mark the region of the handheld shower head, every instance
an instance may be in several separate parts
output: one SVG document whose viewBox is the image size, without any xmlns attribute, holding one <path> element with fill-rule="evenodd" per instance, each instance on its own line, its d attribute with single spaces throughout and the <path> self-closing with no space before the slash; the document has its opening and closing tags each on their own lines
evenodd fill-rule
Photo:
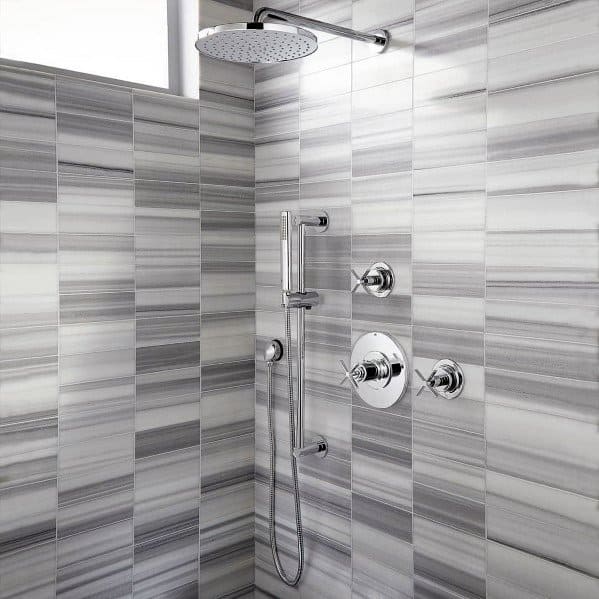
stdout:
<svg viewBox="0 0 599 599">
<path fill-rule="evenodd" d="M 292 290 L 292 271 L 291 267 L 292 253 L 292 219 L 290 211 L 282 211 L 280 223 L 280 247 L 281 255 L 280 259 L 281 269 L 281 290 L 284 295 Z"/>
</svg>

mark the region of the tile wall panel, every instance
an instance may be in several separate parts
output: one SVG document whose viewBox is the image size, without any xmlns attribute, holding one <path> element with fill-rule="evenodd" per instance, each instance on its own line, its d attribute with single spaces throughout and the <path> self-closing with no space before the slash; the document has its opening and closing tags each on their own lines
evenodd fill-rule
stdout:
<svg viewBox="0 0 599 599">
<path fill-rule="evenodd" d="M 200 202 L 202 214 L 201 233 L 201 377 L 201 497 L 200 520 L 200 597 L 253 597 L 254 579 L 254 408 L 255 269 L 254 182 L 254 79 L 252 66 L 231 64 L 200 57 Z M 238 1 L 200 2 L 200 26 L 251 20 L 252 2 Z M 282 118 L 274 110 L 267 119 L 276 121 Z"/>
<path fill-rule="evenodd" d="M 297 63 L 256 68 L 257 292 L 257 358 L 269 337 L 284 335 L 279 307 L 278 212 L 327 208 L 331 216 L 331 230 L 308 238 L 308 280 L 325 301 L 307 317 L 307 413 L 331 442 L 330 471 L 351 463 L 350 529 L 344 526 L 343 478 L 315 497 L 310 463 L 303 466 L 307 571 L 297 590 L 285 587 L 276 577 L 268 544 L 267 497 L 268 470 L 265 371 L 258 361 L 256 385 L 256 583 L 259 596 L 446 597 L 490 598 L 592 596 L 599 587 L 590 544 L 597 526 L 588 508 L 596 504 L 597 382 L 597 172 L 599 141 L 597 134 L 598 8 L 591 1 L 532 3 L 498 0 L 387 2 L 381 0 L 283 2 L 281 8 L 363 29 L 387 27 L 395 40 L 385 55 L 371 56 L 365 46 L 320 34 L 318 53 Z M 468 386 L 458 400 L 443 402 L 426 393 L 407 397 L 386 412 L 372 409 L 353 396 L 351 414 L 346 413 L 344 392 L 332 384 L 337 359 L 346 359 L 353 340 L 370 330 L 382 330 L 400 339 L 414 368 L 427 373 L 441 357 L 453 357 L 463 365 Z M 283 367 L 275 372 L 275 419 L 277 423 L 279 538 L 291 570 L 295 554 L 288 459 Z M 348 268 L 362 269 L 383 258 L 392 265 L 399 280 L 391 297 L 378 301 L 360 291 L 351 295 Z M 333 562 L 330 542 L 351 552 L 351 590 L 345 585 L 342 551 Z M 312 586 L 322 566 L 310 561 L 313 550 L 333 570 L 317 593 Z M 312 504 L 322 505 L 318 542 L 311 542 Z M 347 137 L 352 151 L 348 178 Z"/>
</svg>

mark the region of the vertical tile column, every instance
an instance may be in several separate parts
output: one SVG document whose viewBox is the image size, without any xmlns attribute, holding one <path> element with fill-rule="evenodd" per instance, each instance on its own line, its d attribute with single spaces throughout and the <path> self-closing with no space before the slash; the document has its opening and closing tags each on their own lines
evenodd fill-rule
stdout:
<svg viewBox="0 0 599 599">
<path fill-rule="evenodd" d="M 485 598 L 485 518 L 484 363 L 484 305 L 485 215 L 487 0 L 436 2 L 416 0 L 415 21 L 414 102 L 414 236 L 413 247 L 414 287 L 414 366 L 427 376 L 436 360 L 447 357 L 461 363 L 468 383 L 462 395 L 455 401 L 438 400 L 427 390 L 414 401 L 414 416 L 414 577 L 415 597 L 426 597 L 435 592 Z M 413 377 L 414 385 L 421 383 L 418 377 Z"/>
<path fill-rule="evenodd" d="M 135 184 L 136 317 L 135 506 L 135 540 L 134 595 L 140 598 L 165 594 L 196 596 L 198 589 L 200 451 L 200 232 L 199 179 L 199 108 L 198 101 L 160 94 L 134 92 Z"/>
<path fill-rule="evenodd" d="M 587 597 L 599 594 L 599 561 L 597 499 L 599 495 L 598 360 L 599 252 L 597 230 L 599 219 L 599 5 L 589 2 L 530 5 L 518 1 L 507 5 L 491 1 L 489 37 L 489 150 L 487 236 L 486 377 L 488 466 L 487 481 L 488 596 Z"/>
<path fill-rule="evenodd" d="M 53 596 L 55 591 L 58 423 L 58 282 L 57 255 L 55 118 L 55 78 L 1 67 L 0 74 L 0 597 Z"/>
<path fill-rule="evenodd" d="M 200 545 L 200 595 L 208 597 L 238 597 L 253 596 L 254 572 L 254 403 L 255 267 L 254 244 L 254 163 L 253 67 L 211 60 L 200 57 L 200 167 L 202 226 L 202 390 L 201 402 L 202 430 L 202 455 Z M 200 8 L 200 28 L 220 23 L 251 20 L 252 1 L 205 3 Z"/>
<path fill-rule="evenodd" d="M 133 132 L 131 91 L 60 77 L 57 82 L 58 204 L 60 321 L 59 340 L 60 366 L 58 517 L 57 596 L 70 596 L 74 592 L 88 594 L 107 592 L 119 597 L 132 591 L 133 551 L 134 389 L 135 361 L 133 197 Z"/>
<path fill-rule="evenodd" d="M 352 267 L 360 274 L 376 262 L 385 261 L 394 270 L 396 283 L 391 295 L 383 299 L 372 297 L 360 287 L 352 296 L 352 342 L 370 331 L 380 331 L 391 335 L 400 342 L 410 360 L 412 353 L 412 271 L 411 267 L 412 193 L 412 122 L 413 2 L 388 3 L 371 0 L 359 0 L 353 3 L 353 27 L 358 30 L 389 29 L 393 42 L 383 55 L 374 54 L 369 46 L 353 43 L 352 84 L 352 192 L 351 197 Z M 353 596 L 412 597 L 412 400 L 409 389 L 402 400 L 387 410 L 375 409 L 365 403 L 354 392 L 352 418 L 352 560 Z"/>
<path fill-rule="evenodd" d="M 313 456 L 300 461 L 300 473 L 306 566 L 300 589 L 301 597 L 321 596 L 325 597 L 350 596 L 351 587 L 351 390 L 338 384 L 339 360 L 348 361 L 351 341 L 351 299 L 350 295 L 351 229 L 350 213 L 351 189 L 351 41 L 316 31 L 319 44 L 317 52 L 299 61 L 299 126 L 300 144 L 299 211 L 308 214 L 327 210 L 330 222 L 326 233 L 311 229 L 306 230 L 306 286 L 320 293 L 320 305 L 306 313 L 305 433 L 308 440 L 320 435 L 327 439 L 330 449 L 325 461 Z M 325 2 L 321 0 L 300 0 L 300 15 L 351 27 L 351 0 Z"/>
<path fill-rule="evenodd" d="M 255 471 L 255 537 L 256 583 L 257 593 L 263 592 L 282 597 L 300 596 L 298 590 L 287 587 L 279 579 L 273 563 L 270 546 L 268 523 L 269 507 L 269 456 L 267 418 L 266 370 L 263 358 L 264 344 L 273 338 L 285 339 L 283 314 L 280 303 L 281 296 L 279 227 L 280 211 L 285 210 L 297 211 L 299 204 L 299 67 L 298 60 L 270 65 L 256 65 L 255 70 L 255 104 L 256 258 L 256 316 Z M 284 365 L 280 364 L 274 367 L 273 377 L 277 454 L 277 502 L 278 520 L 290 531 L 277 533 L 280 552 L 286 555 L 295 555 L 295 543 L 290 530 L 294 526 L 292 502 L 292 485 L 289 455 L 288 406 Z M 273 7 L 294 12 L 299 12 L 299 1 L 276 2 Z M 284 561 L 288 569 L 295 568 L 291 559 Z M 291 326 L 295 332 L 295 315 Z M 255 3 L 254 8 L 259 8 L 263 4 Z"/>
</svg>

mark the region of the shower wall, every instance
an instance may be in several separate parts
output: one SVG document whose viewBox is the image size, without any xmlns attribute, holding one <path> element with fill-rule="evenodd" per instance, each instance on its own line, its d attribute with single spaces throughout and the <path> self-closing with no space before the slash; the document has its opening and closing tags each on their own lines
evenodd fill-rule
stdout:
<svg viewBox="0 0 599 599">
<path fill-rule="evenodd" d="M 0 68 L 0 358 L 0 597 L 115 597 L 198 596 L 200 473 L 200 222 L 198 101 L 23 70 Z"/>
<path fill-rule="evenodd" d="M 321 35 L 319 52 L 301 61 L 255 67 L 256 191 L 256 595 L 262 597 L 350 597 L 587 598 L 599 594 L 597 498 L 599 494 L 598 274 L 599 270 L 599 5 L 594 1 L 446 0 L 293 0 L 274 3 L 276 7 L 359 29 L 388 28 L 395 40 L 387 53 L 375 56 L 363 45 Z M 280 209 L 324 210 L 331 214 L 330 230 L 308 237 L 308 285 L 321 293 L 324 303 L 307 314 L 307 429 L 329 438 L 329 456 L 302 460 L 300 477 L 307 566 L 301 584 L 293 590 L 281 584 L 273 567 L 268 535 L 268 464 L 265 370 L 260 351 L 270 337 L 284 337 L 279 297 L 278 217 Z M 371 409 L 341 384 L 340 359 L 348 363 L 352 342 L 372 329 L 391 333 L 403 344 L 413 367 L 427 375 L 438 358 L 451 357 L 463 366 L 468 384 L 461 398 L 451 401 L 438 400 L 427 391 L 416 397 L 420 379 L 412 373 L 413 392 L 387 411 Z M 293 572 L 295 552 L 284 366 L 275 367 L 279 544 Z M 359 272 L 380 259 L 391 264 L 399 281 L 388 299 L 374 299 L 360 290 L 352 294 L 351 267 Z"/>
</svg>

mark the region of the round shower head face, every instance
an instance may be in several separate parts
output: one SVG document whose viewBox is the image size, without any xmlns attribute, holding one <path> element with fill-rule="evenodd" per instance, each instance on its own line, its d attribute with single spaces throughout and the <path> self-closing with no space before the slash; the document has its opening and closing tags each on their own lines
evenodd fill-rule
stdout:
<svg viewBox="0 0 599 599">
<path fill-rule="evenodd" d="M 266 63 L 278 63 L 304 57 L 309 55 L 316 51 L 318 45 L 316 36 L 307 30 L 290 25 L 250 22 L 252 23 L 236 23 L 221 25 L 200 30 L 195 46 L 202 54 L 217 59 L 239 63 L 261 64 Z"/>
</svg>

